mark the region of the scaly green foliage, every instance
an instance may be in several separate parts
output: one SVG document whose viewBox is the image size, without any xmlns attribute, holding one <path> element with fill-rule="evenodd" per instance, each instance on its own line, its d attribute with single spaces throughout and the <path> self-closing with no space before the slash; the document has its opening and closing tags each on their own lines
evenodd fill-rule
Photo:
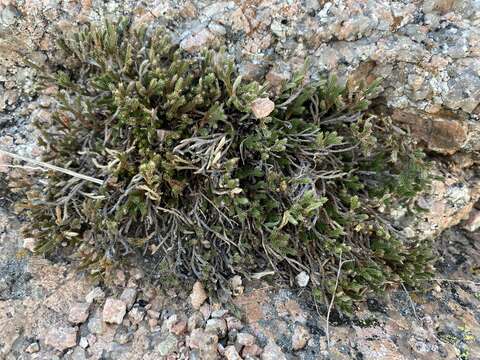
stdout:
<svg viewBox="0 0 480 360">
<path fill-rule="evenodd" d="M 130 254 L 148 257 L 159 264 L 158 269 L 209 279 L 210 283 L 222 284 L 224 279 L 236 273 L 248 274 L 268 269 L 286 277 L 304 270 L 311 275 L 312 286 L 317 294 L 333 294 L 339 258 L 351 260 L 342 269 L 335 301 L 344 311 L 370 291 L 382 291 L 388 284 L 402 282 L 413 285 L 430 274 L 430 250 L 425 244 L 405 239 L 381 212 L 390 203 L 406 202 L 426 184 L 422 155 L 414 150 L 407 136 L 386 118 L 368 115 L 369 99 L 378 84 L 350 90 L 338 84 L 334 77 L 316 82 L 307 82 L 304 72 L 296 74 L 275 99 L 275 108 L 269 116 L 258 119 L 251 113 L 252 100 L 268 97 L 268 88 L 256 82 L 247 82 L 235 74 L 235 66 L 220 54 L 205 52 L 201 58 L 192 58 L 173 45 L 162 29 L 131 28 L 127 19 L 98 26 L 92 25 L 59 41 L 66 57 L 65 68 L 46 78 L 57 85 L 58 110 L 53 114 L 51 123 L 37 125 L 42 132 L 41 144 L 45 147 L 44 161 L 102 180 L 102 186 L 60 173 L 49 172 L 45 184 L 31 188 L 24 206 L 31 220 L 29 235 L 38 238 L 38 252 L 48 253 L 67 245 L 81 258 L 85 267 L 94 274 L 106 271 Z"/>
</svg>

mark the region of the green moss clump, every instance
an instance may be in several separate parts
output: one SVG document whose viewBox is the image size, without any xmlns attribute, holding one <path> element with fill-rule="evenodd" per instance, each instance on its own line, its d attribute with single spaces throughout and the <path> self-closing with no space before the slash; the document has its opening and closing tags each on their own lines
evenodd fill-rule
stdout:
<svg viewBox="0 0 480 360">
<path fill-rule="evenodd" d="M 93 273 L 103 273 L 133 253 L 159 263 L 158 269 L 208 279 L 211 284 L 220 284 L 234 273 L 249 274 L 267 269 L 287 277 L 302 271 L 309 272 L 316 294 L 333 294 L 339 259 L 351 260 L 343 266 L 336 294 L 336 303 L 343 309 L 349 309 L 353 301 L 363 299 L 366 292 L 380 291 L 390 284 L 401 282 L 413 285 L 430 274 L 430 253 L 427 244 L 403 239 L 401 233 L 382 214 L 382 209 L 392 203 L 407 201 L 427 183 L 421 154 L 414 149 L 405 133 L 393 125 L 388 118 L 368 115 L 369 99 L 378 84 L 351 89 L 338 85 L 334 78 L 308 83 L 304 73 L 296 74 L 273 100 L 276 106 L 269 116 L 257 119 L 252 112 L 252 101 L 269 97 L 267 86 L 242 80 L 235 72 L 234 64 L 226 60 L 222 54 L 207 52 L 198 58 L 189 56 L 173 45 L 162 29 L 132 28 L 127 19 L 91 26 L 62 38 L 59 43 L 65 54 L 65 67 L 45 78 L 57 85 L 58 108 L 49 124 L 39 124 L 45 161 L 103 181 L 100 185 L 58 172 L 48 172 L 44 183 L 30 189 L 24 206 L 31 220 L 29 235 L 38 238 L 38 252 L 49 253 L 67 245 L 82 259 L 83 265 Z"/>
</svg>

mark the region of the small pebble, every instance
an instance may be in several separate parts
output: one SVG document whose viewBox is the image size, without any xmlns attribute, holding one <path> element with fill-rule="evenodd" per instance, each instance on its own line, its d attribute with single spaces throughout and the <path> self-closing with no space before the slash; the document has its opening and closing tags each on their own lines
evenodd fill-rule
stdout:
<svg viewBox="0 0 480 360">
<path fill-rule="evenodd" d="M 89 345 L 88 341 L 86 337 L 81 337 L 79 342 L 79 346 L 80 346 L 85 349 L 85 347 L 86 349 Z"/>
<path fill-rule="evenodd" d="M 107 298 L 102 312 L 103 320 L 108 323 L 117 324 L 121 324 L 124 317 L 126 313 L 126 306 L 124 302 L 120 300 L 112 298 Z"/>
<path fill-rule="evenodd" d="M 190 300 L 193 308 L 197 310 L 201 308 L 200 307 L 205 301 L 208 297 L 203 285 L 201 282 L 197 281 L 194 285 L 190 296 Z"/>
<path fill-rule="evenodd" d="M 25 352 L 30 353 L 35 353 L 39 351 L 40 349 L 40 347 L 38 343 L 36 342 L 34 342 L 27 346 L 27 349 L 26 347 Z"/>
</svg>

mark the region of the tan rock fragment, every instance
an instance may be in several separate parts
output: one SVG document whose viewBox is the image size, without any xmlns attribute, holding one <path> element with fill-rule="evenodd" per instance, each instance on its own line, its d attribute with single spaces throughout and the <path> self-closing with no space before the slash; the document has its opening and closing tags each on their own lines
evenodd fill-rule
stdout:
<svg viewBox="0 0 480 360">
<path fill-rule="evenodd" d="M 82 323 L 86 321 L 89 315 L 89 310 L 90 304 L 88 303 L 76 303 L 69 309 L 68 321 L 73 324 L 78 324 Z"/>
<path fill-rule="evenodd" d="M 242 359 L 237 351 L 233 345 L 232 345 L 225 347 L 224 355 L 227 360 L 240 360 Z"/>
<path fill-rule="evenodd" d="M 50 329 L 46 336 L 45 341 L 46 344 L 60 351 L 64 351 L 65 350 L 76 346 L 77 336 L 77 328 L 71 327 L 55 327 Z"/>
<path fill-rule="evenodd" d="M 427 148 L 438 153 L 446 155 L 453 155 L 467 144 L 469 130 L 466 122 L 460 119 L 449 118 L 448 116 L 435 115 L 417 112 L 416 113 L 400 110 L 395 110 L 392 115 L 393 119 L 402 123 L 408 124 L 412 131 L 412 135 L 426 144 Z"/>
<path fill-rule="evenodd" d="M 212 32 L 205 28 L 196 33 L 192 33 L 180 42 L 180 47 L 190 53 L 194 53 L 209 45 L 213 44 L 216 40 L 215 36 Z"/>
<path fill-rule="evenodd" d="M 252 107 L 252 111 L 255 116 L 259 119 L 264 118 L 271 114 L 271 113 L 274 109 L 275 105 L 274 102 L 267 98 L 261 98 L 254 100 L 251 107 Z"/>
<path fill-rule="evenodd" d="M 306 345 L 308 341 L 310 338 L 310 334 L 308 330 L 305 327 L 301 326 L 296 326 L 293 333 L 292 338 L 292 349 L 295 351 L 303 349 Z"/>
<path fill-rule="evenodd" d="M 470 232 L 474 232 L 478 229 L 480 228 L 480 211 L 476 209 L 472 209 L 470 213 L 468 218 L 463 225 L 464 229 Z"/>
<path fill-rule="evenodd" d="M 197 310 L 198 310 L 208 297 L 203 285 L 201 282 L 197 281 L 194 285 L 190 296 L 190 300 L 193 308 Z"/>
<path fill-rule="evenodd" d="M 108 323 L 117 324 L 121 324 L 125 315 L 126 311 L 126 306 L 124 302 L 120 300 L 112 298 L 107 298 L 102 312 L 103 320 Z"/>
</svg>

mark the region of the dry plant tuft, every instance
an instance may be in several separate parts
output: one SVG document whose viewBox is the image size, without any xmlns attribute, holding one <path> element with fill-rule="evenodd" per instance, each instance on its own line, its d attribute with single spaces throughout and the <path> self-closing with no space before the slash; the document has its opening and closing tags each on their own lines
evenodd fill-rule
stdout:
<svg viewBox="0 0 480 360">
<path fill-rule="evenodd" d="M 429 245 L 412 239 L 407 240 L 380 210 L 394 203 L 408 202 L 426 183 L 424 162 L 404 132 L 393 125 L 388 118 L 369 115 L 369 101 L 378 84 L 351 89 L 339 85 L 334 77 L 308 83 L 304 72 L 296 74 L 273 100 L 276 106 L 268 116 L 258 119 L 252 113 L 252 101 L 269 96 L 267 87 L 256 82 L 247 82 L 235 73 L 235 66 L 220 53 L 208 52 L 197 58 L 187 55 L 174 45 L 162 29 L 132 28 L 127 18 L 99 25 L 90 25 L 77 32 L 63 36 L 59 42 L 65 54 L 64 68 L 45 75 L 45 83 L 58 85 L 58 108 L 49 124 L 38 124 L 44 149 L 43 162 L 99 180 L 97 184 L 56 171 L 42 173 L 47 182 L 30 188 L 22 205 L 31 221 L 28 233 L 38 239 L 37 252 L 53 253 L 68 245 L 92 274 L 104 274 L 134 254 L 155 264 L 159 276 L 182 274 L 208 280 L 212 287 L 222 287 L 231 275 L 274 271 L 278 276 L 291 277 L 303 270 L 309 274 L 314 295 L 334 300 L 339 309 L 349 310 L 353 302 L 364 298 L 368 291 L 381 291 L 392 283 L 414 285 L 431 273 Z"/>
</svg>

